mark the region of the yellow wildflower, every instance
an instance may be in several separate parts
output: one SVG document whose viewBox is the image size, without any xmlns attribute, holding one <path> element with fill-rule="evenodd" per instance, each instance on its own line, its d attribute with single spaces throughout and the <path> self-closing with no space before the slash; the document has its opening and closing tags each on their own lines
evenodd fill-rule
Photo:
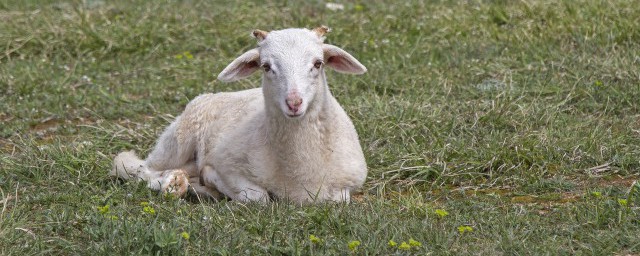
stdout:
<svg viewBox="0 0 640 256">
<path fill-rule="evenodd" d="M 459 226 L 458 229 L 459 233 L 462 234 L 466 232 L 472 232 L 473 230 L 473 228 L 469 226 Z"/>
<path fill-rule="evenodd" d="M 359 242 L 361 241 L 355 240 L 350 242 L 349 241 L 348 246 L 351 251 L 353 251 L 357 250 L 358 246 L 362 243 Z"/>
<path fill-rule="evenodd" d="M 443 209 L 436 209 L 435 212 L 440 218 L 443 218 L 450 214 L 445 210 Z"/>
<path fill-rule="evenodd" d="M 109 206 L 107 205 L 103 206 L 98 206 L 97 209 L 99 212 L 99 213 L 103 215 L 109 212 Z"/>
<path fill-rule="evenodd" d="M 405 242 L 402 242 L 400 246 L 398 246 L 398 249 L 403 250 L 410 250 L 411 248 L 411 246 Z"/>
<path fill-rule="evenodd" d="M 322 240 L 316 236 L 315 235 L 311 235 L 310 234 L 309 239 L 312 243 L 317 244 L 321 242 Z"/>
<path fill-rule="evenodd" d="M 419 242 L 413 239 L 409 239 L 408 243 L 409 243 L 410 246 L 415 247 L 420 247 L 422 244 Z"/>
<path fill-rule="evenodd" d="M 623 199 L 619 198 L 621 199 L 617 199 L 617 201 L 619 204 L 619 205 L 623 206 L 627 206 L 628 204 L 628 203 L 627 199 Z"/>
<path fill-rule="evenodd" d="M 155 214 L 155 209 L 151 206 L 144 206 L 143 211 L 144 212 L 152 215 Z"/>
</svg>

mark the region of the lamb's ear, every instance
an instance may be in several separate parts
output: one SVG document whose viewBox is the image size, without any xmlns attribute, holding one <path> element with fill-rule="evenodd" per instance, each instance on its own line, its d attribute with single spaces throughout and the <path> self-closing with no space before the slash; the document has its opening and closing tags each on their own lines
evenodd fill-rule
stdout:
<svg viewBox="0 0 640 256">
<path fill-rule="evenodd" d="M 224 82 L 230 82 L 245 78 L 250 75 L 259 68 L 259 52 L 257 48 L 255 48 L 246 52 L 237 58 L 233 61 L 218 75 L 218 79 Z"/>
<path fill-rule="evenodd" d="M 323 48 L 325 64 L 326 65 L 341 73 L 354 74 L 362 74 L 367 71 L 366 67 L 363 65 L 356 59 L 348 53 L 340 48 L 336 46 L 328 44 L 323 44 L 322 48 Z"/>
</svg>

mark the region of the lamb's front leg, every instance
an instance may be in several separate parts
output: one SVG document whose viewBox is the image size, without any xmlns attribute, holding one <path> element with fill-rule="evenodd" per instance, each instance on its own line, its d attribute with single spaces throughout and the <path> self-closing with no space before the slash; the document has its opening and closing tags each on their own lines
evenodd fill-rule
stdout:
<svg viewBox="0 0 640 256">
<path fill-rule="evenodd" d="M 350 189 L 346 188 L 341 188 L 343 189 L 337 188 L 335 188 L 331 190 L 331 192 L 327 195 L 329 195 L 327 199 L 328 200 L 334 202 L 346 202 L 346 203 L 350 202 Z"/>
<path fill-rule="evenodd" d="M 201 172 L 201 179 L 206 186 L 213 187 L 225 195 L 233 200 L 237 200 L 243 202 L 249 202 L 254 201 L 266 203 L 269 199 L 268 192 L 263 188 L 253 182 L 245 177 L 239 172 L 229 172 L 222 174 L 216 171 L 213 167 L 206 165 Z"/>
<path fill-rule="evenodd" d="M 110 174 L 124 179 L 137 179 L 146 181 L 148 183 L 148 187 L 154 190 L 172 194 L 178 197 L 182 196 L 187 191 L 189 184 L 188 175 L 187 175 L 190 165 L 186 165 L 181 168 L 166 170 L 156 170 L 148 167 L 144 160 L 139 159 L 133 151 L 127 151 L 119 154 L 115 157 L 112 169 Z"/>
<path fill-rule="evenodd" d="M 347 203 L 350 202 L 350 188 L 325 187 L 322 188 L 311 190 L 305 188 L 297 191 L 290 191 L 287 196 L 294 201 L 299 202 L 303 204 L 311 203 L 332 202 L 340 203 L 345 202 Z"/>
<path fill-rule="evenodd" d="M 144 161 L 138 158 L 133 151 L 123 152 L 117 155 L 114 160 L 110 174 L 125 179 L 140 179 L 148 182 L 148 187 L 152 189 L 172 194 L 179 197 L 183 196 L 189 187 L 189 177 L 199 177 L 198 171 L 194 157 L 195 143 L 195 137 L 190 133 L 185 136 L 180 136 L 178 130 L 181 120 L 179 116 L 163 133 L 160 137 L 154 149 Z"/>
</svg>

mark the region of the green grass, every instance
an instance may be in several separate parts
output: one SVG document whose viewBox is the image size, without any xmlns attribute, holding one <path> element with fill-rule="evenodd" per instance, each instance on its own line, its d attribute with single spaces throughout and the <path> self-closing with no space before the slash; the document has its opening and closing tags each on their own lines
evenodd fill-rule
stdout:
<svg viewBox="0 0 640 256">
<path fill-rule="evenodd" d="M 386 1 L 350 1 L 342 11 L 330 11 L 323 2 L 247 1 L 102 1 L 0 0 L 0 255 L 49 254 L 150 254 L 235 255 L 254 254 L 287 255 L 522 254 L 526 255 L 591 254 L 640 254 L 640 194 L 631 188 L 640 171 L 640 7 L 635 1 L 548 1 L 408 1 L 391 4 Z M 228 85 L 215 80 L 217 74 L 236 56 L 256 45 L 248 33 L 256 28 L 267 30 L 289 27 L 312 27 L 322 24 L 333 28 L 326 41 L 344 47 L 370 69 L 364 76 L 348 76 L 329 71 L 329 85 L 357 127 L 369 167 L 368 181 L 352 203 L 300 207 L 281 202 L 259 205 L 166 198 L 135 182 L 123 182 L 107 177 L 113 155 L 132 148 L 146 156 L 159 134 L 190 100 L 202 93 L 240 90 L 259 86 L 259 76 Z M 400 244 L 411 239 L 422 243 L 406 251 L 388 245 L 390 239 Z M 348 245 L 352 241 L 361 241 L 352 252 Z M 444 217 L 435 213 L 439 208 L 449 213 Z M 466 225 L 473 231 L 458 232 Z M 309 235 L 321 240 L 314 244 Z"/>
</svg>

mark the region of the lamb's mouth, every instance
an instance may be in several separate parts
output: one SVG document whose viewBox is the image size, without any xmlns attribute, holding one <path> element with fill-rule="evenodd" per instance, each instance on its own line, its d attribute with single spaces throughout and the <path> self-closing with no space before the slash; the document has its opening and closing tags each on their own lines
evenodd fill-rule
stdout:
<svg viewBox="0 0 640 256">
<path fill-rule="evenodd" d="M 285 115 L 286 117 L 295 119 L 300 117 L 304 115 L 304 112 L 299 112 L 295 113 L 285 113 Z"/>
</svg>

